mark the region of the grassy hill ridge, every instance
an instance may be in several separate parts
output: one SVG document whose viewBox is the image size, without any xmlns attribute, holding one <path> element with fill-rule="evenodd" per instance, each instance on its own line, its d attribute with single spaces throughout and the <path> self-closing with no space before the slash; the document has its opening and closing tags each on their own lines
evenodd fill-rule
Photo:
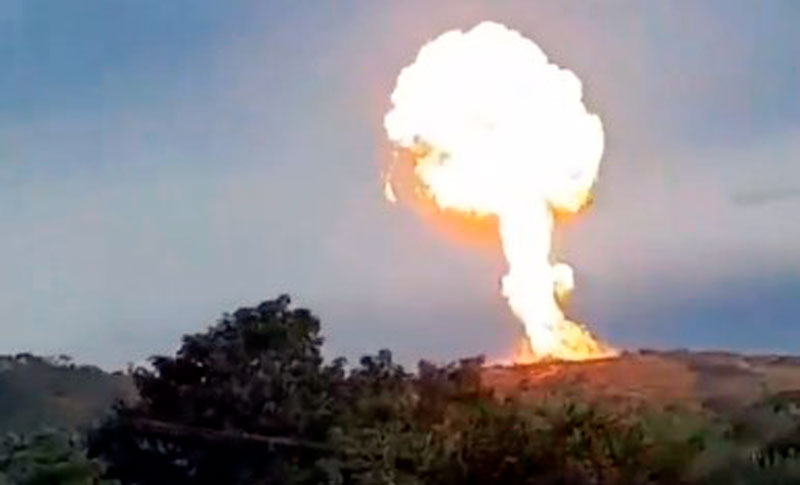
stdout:
<svg viewBox="0 0 800 485">
<path fill-rule="evenodd" d="M 678 404 L 691 408 L 711 410 L 717 412 L 731 412 L 781 393 L 800 393 L 800 356 L 746 355 L 728 352 L 662 351 L 642 350 L 637 352 L 626 352 L 617 358 L 583 362 L 546 362 L 525 366 L 493 366 L 484 368 L 483 379 L 501 396 L 521 392 L 533 397 L 568 385 L 598 399 L 627 401 L 638 400 L 644 403 Z M 67 357 L 47 358 L 26 354 L 0 356 L 0 432 L 30 432 L 46 427 L 76 429 L 88 425 L 105 414 L 116 399 L 134 399 L 135 391 L 131 378 L 123 373 L 109 373 L 92 366 L 73 364 Z"/>
<path fill-rule="evenodd" d="M 800 357 L 779 355 L 746 355 L 721 351 L 696 351 L 680 350 L 666 351 L 643 350 L 636 352 L 626 352 L 615 358 L 578 362 L 544 362 L 532 365 L 507 367 L 498 366 L 486 368 L 483 378 L 502 395 L 521 391 L 533 395 L 568 386 L 581 389 L 589 395 L 612 400 L 637 400 L 647 403 L 681 404 L 689 407 L 709 409 L 722 412 L 749 405 L 776 395 L 800 391 Z"/>
<path fill-rule="evenodd" d="M 29 432 L 49 427 L 67 429 L 78 429 L 88 425 L 105 414 L 115 400 L 129 398 L 135 394 L 131 379 L 122 373 L 107 373 L 96 367 L 73 364 L 67 357 L 46 358 L 24 353 L 11 356 L 0 356 L 0 433 L 11 432 Z"/>
</svg>

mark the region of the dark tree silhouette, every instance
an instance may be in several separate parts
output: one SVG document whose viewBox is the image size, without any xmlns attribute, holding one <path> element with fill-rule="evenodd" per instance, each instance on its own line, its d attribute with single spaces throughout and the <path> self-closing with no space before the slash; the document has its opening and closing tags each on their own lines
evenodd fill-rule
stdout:
<svg viewBox="0 0 800 485">
<path fill-rule="evenodd" d="M 90 436 L 90 453 L 109 463 L 109 475 L 126 483 L 286 483 L 299 477 L 311 479 L 317 472 L 315 466 L 333 420 L 333 393 L 343 373 L 341 360 L 325 367 L 320 352 L 322 341 L 319 322 L 308 310 L 290 308 L 290 298 L 284 295 L 253 308 L 242 308 L 224 317 L 206 332 L 185 337 L 175 357 L 154 357 L 151 369 L 135 369 L 134 379 L 141 398 L 135 405 L 117 404 L 114 417 Z"/>
<path fill-rule="evenodd" d="M 483 358 L 470 358 L 443 367 L 422 361 L 415 375 L 405 371 L 386 349 L 364 357 L 348 372 L 343 358 L 326 365 L 321 356 L 320 322 L 307 310 L 292 308 L 288 297 L 282 296 L 251 308 L 241 308 L 202 333 L 186 336 L 174 357 L 153 357 L 151 368 L 139 368 L 132 373 L 141 399 L 134 403 L 118 403 L 112 417 L 90 435 L 89 456 L 98 458 L 107 471 L 106 477 L 127 484 L 204 484 L 451 485 L 496 483 L 549 485 L 588 484 L 619 485 L 688 483 L 692 463 L 705 447 L 705 434 L 683 433 L 669 439 L 650 434 L 646 421 L 632 409 L 621 412 L 585 401 L 569 389 L 538 402 L 525 402 L 524 393 L 501 398 L 483 383 Z M 665 414 L 664 419 L 673 424 L 677 416 Z"/>
</svg>

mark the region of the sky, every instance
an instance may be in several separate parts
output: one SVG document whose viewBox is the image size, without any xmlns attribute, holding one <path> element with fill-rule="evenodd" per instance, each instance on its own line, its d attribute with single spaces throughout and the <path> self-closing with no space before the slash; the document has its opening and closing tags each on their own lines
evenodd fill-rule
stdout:
<svg viewBox="0 0 800 485">
<path fill-rule="evenodd" d="M 203 331 L 225 312 L 285 293 L 321 318 L 328 356 L 356 357 L 388 346 L 403 363 L 425 358 L 441 362 L 468 355 L 507 356 L 521 329 L 497 290 L 506 266 L 498 246 L 459 240 L 410 207 L 384 202 L 380 175 L 392 152 L 381 125 L 397 75 L 425 42 L 452 28 L 468 29 L 483 20 L 499 21 L 535 40 L 554 62 L 573 71 L 583 80 L 585 103 L 603 118 L 607 142 L 594 204 L 586 213 L 558 227 L 556 252 L 575 269 L 577 286 L 567 311 L 617 347 L 719 349 L 800 354 L 800 49 L 800 3 L 793 1 L 706 0 L 699 2 L 584 1 L 230 2 L 141 0 L 136 2 L 0 0 L 0 315 L 0 353 L 71 354 L 76 360 L 113 368 L 176 349 L 182 333 Z"/>
</svg>

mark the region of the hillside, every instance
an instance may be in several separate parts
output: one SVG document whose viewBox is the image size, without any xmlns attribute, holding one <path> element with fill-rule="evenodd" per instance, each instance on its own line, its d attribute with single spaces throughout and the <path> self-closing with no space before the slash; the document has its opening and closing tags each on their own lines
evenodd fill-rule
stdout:
<svg viewBox="0 0 800 485">
<path fill-rule="evenodd" d="M 800 357 L 778 356 L 751 356 L 725 352 L 643 351 L 627 352 L 616 358 L 585 362 L 553 362 L 522 366 L 494 366 L 485 368 L 483 375 L 485 381 L 501 397 L 521 394 L 532 399 L 556 391 L 568 389 L 579 392 L 589 398 L 607 401 L 655 403 L 728 413 L 773 396 L 795 392 L 800 393 Z M 116 399 L 130 399 L 136 394 L 129 377 L 118 373 L 110 374 L 91 366 L 77 366 L 68 362 L 42 358 L 26 354 L 14 356 L 0 356 L 0 433 L 32 431 L 43 427 L 78 428 L 102 416 Z"/>
<path fill-rule="evenodd" d="M 484 379 L 500 396 L 518 393 L 532 397 L 567 388 L 584 393 L 589 397 L 612 401 L 675 404 L 697 409 L 702 408 L 716 412 L 734 411 L 770 397 L 800 392 L 800 357 L 781 356 L 745 355 L 725 352 L 654 351 L 624 352 L 620 357 L 586 362 L 555 362 L 513 367 L 488 367 L 484 373 Z"/>
<path fill-rule="evenodd" d="M 133 394 L 133 387 L 129 378 L 120 374 L 109 374 L 95 367 L 73 365 L 66 359 L 48 359 L 26 354 L 19 354 L 15 356 L 0 356 L 0 433 L 34 431 L 46 427 L 73 429 L 79 428 L 102 416 L 116 399 L 127 398 Z"/>
</svg>

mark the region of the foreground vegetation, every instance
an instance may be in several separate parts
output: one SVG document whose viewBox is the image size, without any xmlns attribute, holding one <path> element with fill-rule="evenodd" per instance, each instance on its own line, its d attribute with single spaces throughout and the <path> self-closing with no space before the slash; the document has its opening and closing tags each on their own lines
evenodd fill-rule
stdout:
<svg viewBox="0 0 800 485">
<path fill-rule="evenodd" d="M 800 483 L 800 461 L 794 458 L 800 447 L 800 420 L 794 395 L 779 396 L 728 415 L 681 407 L 598 401 L 583 394 L 580 388 L 567 386 L 531 401 L 521 393 L 500 398 L 482 381 L 482 358 L 467 359 L 444 367 L 422 361 L 413 375 L 395 363 L 386 349 L 351 366 L 341 359 L 323 362 L 319 321 L 306 310 L 292 308 L 287 296 L 227 315 L 205 333 L 185 336 L 175 357 L 153 357 L 151 367 L 134 369 L 132 375 L 140 399 L 116 404 L 108 419 L 81 437 L 51 431 L 26 437 L 10 436 L 0 445 L 0 484 L 99 483 L 148 484 L 448 484 L 559 484 Z"/>
</svg>

